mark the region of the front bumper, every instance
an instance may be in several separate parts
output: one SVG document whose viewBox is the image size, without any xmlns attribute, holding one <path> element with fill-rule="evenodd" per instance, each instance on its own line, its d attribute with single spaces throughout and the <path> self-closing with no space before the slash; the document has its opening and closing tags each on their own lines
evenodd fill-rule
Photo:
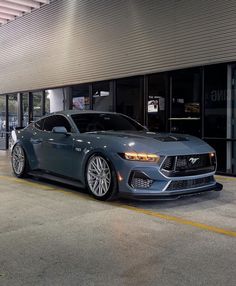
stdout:
<svg viewBox="0 0 236 286">
<path fill-rule="evenodd" d="M 214 176 L 215 172 L 208 172 L 203 174 L 187 176 L 172 177 L 168 177 L 160 171 L 160 167 L 156 164 L 151 164 L 131 162 L 120 159 L 117 166 L 121 167 L 116 172 L 119 174 L 118 178 L 122 178 L 122 180 L 118 180 L 119 188 L 119 192 L 121 197 L 130 197 L 140 199 L 173 199 L 188 195 L 198 194 L 203 192 L 212 191 L 218 191 L 222 190 L 223 186 L 215 181 Z M 137 173 L 138 175 L 134 177 L 133 173 Z M 131 181 L 133 177 L 135 180 Z"/>
<path fill-rule="evenodd" d="M 214 176 L 215 172 L 212 172 L 198 175 L 175 177 L 168 177 L 163 174 L 162 173 L 157 165 L 138 164 L 138 165 L 133 164 L 129 163 L 124 164 L 122 169 L 118 170 L 119 177 L 124 178 L 118 182 L 119 186 L 119 192 L 121 197 L 131 197 L 139 199 L 175 199 L 183 196 L 202 193 L 202 192 L 213 191 L 222 191 L 223 186 L 215 181 Z M 139 174 L 135 177 L 132 173 Z M 137 179 L 137 180 L 132 181 L 132 178 Z M 140 177 L 140 179 L 136 177 Z"/>
<path fill-rule="evenodd" d="M 140 200 L 172 200 L 187 196 L 196 195 L 206 192 L 213 191 L 220 191 L 223 189 L 223 185 L 219 183 L 215 183 L 215 185 L 211 186 L 209 186 L 197 189 L 191 189 L 178 191 L 172 192 L 165 192 L 159 193 L 161 192 L 155 193 L 139 193 L 135 192 L 129 193 L 121 192 L 121 196 L 125 198 L 132 198 Z"/>
</svg>

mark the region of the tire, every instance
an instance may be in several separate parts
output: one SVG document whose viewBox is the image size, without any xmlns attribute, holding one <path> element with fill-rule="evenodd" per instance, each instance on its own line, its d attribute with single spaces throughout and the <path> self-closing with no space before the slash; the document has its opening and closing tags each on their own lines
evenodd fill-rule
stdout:
<svg viewBox="0 0 236 286">
<path fill-rule="evenodd" d="M 14 175 L 19 178 L 27 177 L 27 174 L 29 170 L 28 165 L 28 161 L 24 150 L 20 144 L 16 144 L 13 149 L 11 158 L 12 168 Z"/>
<path fill-rule="evenodd" d="M 105 158 L 102 154 L 96 153 L 91 156 L 88 160 L 86 167 L 85 176 L 86 185 L 89 192 L 92 196 L 99 200 L 105 201 L 108 200 L 113 200 L 116 196 L 118 192 L 118 187 L 116 175 L 114 168 L 108 159 Z"/>
</svg>

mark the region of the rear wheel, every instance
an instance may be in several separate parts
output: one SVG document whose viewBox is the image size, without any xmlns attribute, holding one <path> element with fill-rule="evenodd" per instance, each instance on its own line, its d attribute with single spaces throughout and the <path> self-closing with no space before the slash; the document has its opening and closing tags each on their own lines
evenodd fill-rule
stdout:
<svg viewBox="0 0 236 286">
<path fill-rule="evenodd" d="M 86 179 L 87 187 L 89 191 L 96 199 L 101 200 L 110 200 L 114 198 L 117 193 L 117 182 L 115 173 L 114 169 L 111 164 L 103 155 L 99 154 L 94 154 L 89 158 L 86 169 Z"/>
<path fill-rule="evenodd" d="M 15 175 L 20 178 L 22 177 L 26 177 L 28 169 L 28 164 L 24 149 L 22 147 L 20 144 L 16 144 L 13 149 L 12 152 L 12 156 L 11 160 L 12 164 L 12 168 Z"/>
</svg>

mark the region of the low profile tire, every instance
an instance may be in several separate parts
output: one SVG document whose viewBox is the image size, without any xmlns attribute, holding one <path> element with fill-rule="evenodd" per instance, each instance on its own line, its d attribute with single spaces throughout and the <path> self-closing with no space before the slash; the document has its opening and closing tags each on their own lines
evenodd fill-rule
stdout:
<svg viewBox="0 0 236 286">
<path fill-rule="evenodd" d="M 13 149 L 12 151 L 12 155 L 11 160 L 13 172 L 17 178 L 22 178 L 27 176 L 28 168 L 28 163 L 26 155 L 24 150 L 20 144 L 16 144 Z"/>
<path fill-rule="evenodd" d="M 87 188 L 92 196 L 99 200 L 110 200 L 114 199 L 118 192 L 116 174 L 114 169 L 112 165 L 103 155 L 99 154 L 93 154 L 89 159 L 87 163 L 85 174 L 86 184 Z"/>
</svg>

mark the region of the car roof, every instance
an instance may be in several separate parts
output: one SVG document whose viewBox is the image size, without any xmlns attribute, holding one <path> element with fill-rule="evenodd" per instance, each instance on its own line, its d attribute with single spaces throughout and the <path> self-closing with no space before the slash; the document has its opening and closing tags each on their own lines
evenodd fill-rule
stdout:
<svg viewBox="0 0 236 286">
<path fill-rule="evenodd" d="M 35 122 L 53 115 L 63 115 L 67 117 L 72 115 L 87 114 L 106 114 L 123 115 L 120 113 L 112 112 L 102 111 L 86 110 L 65 110 L 63 111 L 53 112 L 45 115 L 34 121 Z"/>
<path fill-rule="evenodd" d="M 50 114 L 50 115 L 54 114 L 54 115 L 58 114 L 62 114 L 67 116 L 67 115 L 71 116 L 69 115 L 84 114 L 104 114 L 102 113 L 109 114 L 117 114 L 119 113 L 112 112 L 102 111 L 86 110 L 65 110 L 63 111 L 55 112 Z"/>
</svg>

